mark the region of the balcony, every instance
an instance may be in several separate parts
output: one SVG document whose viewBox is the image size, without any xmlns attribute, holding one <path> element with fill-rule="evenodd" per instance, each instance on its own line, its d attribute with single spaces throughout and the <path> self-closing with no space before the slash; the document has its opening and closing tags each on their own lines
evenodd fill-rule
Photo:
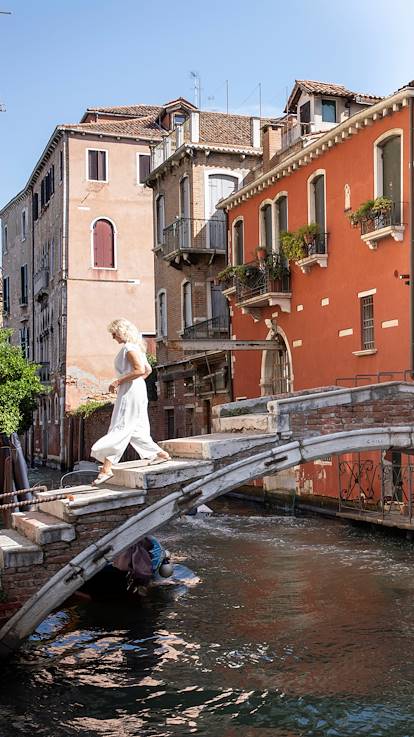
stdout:
<svg viewBox="0 0 414 737">
<path fill-rule="evenodd" d="M 230 338 L 230 333 L 229 318 L 228 314 L 222 314 L 214 317 L 210 319 L 199 322 L 185 328 L 182 336 L 183 340 L 198 340 L 226 338 Z"/>
<path fill-rule="evenodd" d="M 164 237 L 164 243 L 162 249 L 163 258 L 177 268 L 181 268 L 181 262 L 195 263 L 203 257 L 207 257 L 211 263 L 217 255 L 226 257 L 227 247 L 227 225 L 225 220 L 213 218 L 209 220 L 187 218 L 179 217 L 163 231 Z"/>
<path fill-rule="evenodd" d="M 38 369 L 38 375 L 40 380 L 42 384 L 46 384 L 50 383 L 50 363 L 48 362 L 39 362 L 37 363 Z"/>
<path fill-rule="evenodd" d="M 361 236 L 361 240 L 366 243 L 371 250 L 376 250 L 378 246 L 378 242 L 385 238 L 392 237 L 396 242 L 401 242 L 404 236 L 405 224 L 403 223 L 404 207 L 406 203 L 393 202 L 390 210 L 386 212 L 382 212 L 368 216 L 360 221 Z"/>
<path fill-rule="evenodd" d="M 48 290 L 49 282 L 49 270 L 45 268 L 42 268 L 34 274 L 33 281 L 33 286 L 34 296 L 36 297 L 42 293 Z"/>
<path fill-rule="evenodd" d="M 193 114 L 183 123 L 176 126 L 174 130 L 164 137 L 162 141 L 153 148 L 151 157 L 150 168 L 151 172 L 159 167 L 185 143 L 197 142 L 198 118 L 198 113 Z"/>
<path fill-rule="evenodd" d="M 236 295 L 236 303 L 242 307 L 244 311 L 253 314 L 251 309 L 278 305 L 283 312 L 290 312 L 291 308 L 290 273 L 289 268 L 282 263 L 279 255 L 271 255 L 263 262 L 251 262 L 247 264 L 241 274 L 234 277 L 234 283 Z"/>
<path fill-rule="evenodd" d="M 319 233 L 316 235 L 312 236 L 312 240 L 306 244 L 305 242 L 303 247 L 306 254 L 304 258 L 300 259 L 296 262 L 302 271 L 304 273 L 308 273 L 312 265 L 317 264 L 323 268 L 327 268 L 328 256 L 327 244 L 328 242 L 328 233 Z"/>
</svg>

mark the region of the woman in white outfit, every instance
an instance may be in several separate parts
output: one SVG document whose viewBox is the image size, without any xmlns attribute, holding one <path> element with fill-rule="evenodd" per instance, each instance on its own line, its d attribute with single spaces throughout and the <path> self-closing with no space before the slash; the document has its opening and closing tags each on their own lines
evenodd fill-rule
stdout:
<svg viewBox="0 0 414 737">
<path fill-rule="evenodd" d="M 169 454 L 161 449 L 151 438 L 147 407 L 148 402 L 145 378 L 152 372 L 145 351 L 146 347 L 137 328 L 129 320 L 119 319 L 110 323 L 108 330 L 112 336 L 122 347 L 115 359 L 115 369 L 118 377 L 109 386 L 109 392 L 118 391 L 112 414 L 110 426 L 107 434 L 101 438 L 92 446 L 91 455 L 103 463 L 99 474 L 93 483 L 98 486 L 113 477 L 112 465 L 119 460 L 130 442 L 142 459 L 148 459 L 150 464 L 161 463 L 170 459 Z"/>
</svg>

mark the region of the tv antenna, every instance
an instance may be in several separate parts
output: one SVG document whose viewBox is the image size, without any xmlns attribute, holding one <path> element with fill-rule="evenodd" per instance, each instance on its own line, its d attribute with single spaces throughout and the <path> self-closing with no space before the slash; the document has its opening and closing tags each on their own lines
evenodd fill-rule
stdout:
<svg viewBox="0 0 414 737">
<path fill-rule="evenodd" d="M 200 74 L 195 71 L 190 71 L 190 75 L 193 79 L 194 99 L 194 103 L 197 108 L 200 109 L 201 103 L 201 85 Z"/>
</svg>

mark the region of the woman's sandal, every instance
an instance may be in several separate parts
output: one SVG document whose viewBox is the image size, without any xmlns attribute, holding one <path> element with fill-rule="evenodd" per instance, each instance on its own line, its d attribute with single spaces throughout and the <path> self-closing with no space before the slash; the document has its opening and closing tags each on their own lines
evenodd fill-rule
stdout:
<svg viewBox="0 0 414 737">
<path fill-rule="evenodd" d="M 106 473 L 99 473 L 97 477 L 92 482 L 92 486 L 99 486 L 109 480 L 113 477 L 113 473 L 114 472 L 110 471 Z"/>
<path fill-rule="evenodd" d="M 156 455 L 153 459 L 148 462 L 148 465 L 151 466 L 160 464 L 171 460 L 171 456 L 170 455 L 162 456 Z"/>
</svg>

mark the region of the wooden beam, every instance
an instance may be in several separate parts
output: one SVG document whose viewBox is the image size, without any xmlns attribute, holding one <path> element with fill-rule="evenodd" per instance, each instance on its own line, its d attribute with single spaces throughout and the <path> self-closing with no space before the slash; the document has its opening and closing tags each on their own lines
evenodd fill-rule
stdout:
<svg viewBox="0 0 414 737">
<path fill-rule="evenodd" d="M 198 339 L 196 340 L 170 340 L 166 342 L 167 348 L 174 350 L 195 351 L 199 352 L 210 351 L 261 350 L 280 350 L 280 343 L 269 340 L 249 340 L 211 339 Z"/>
</svg>

